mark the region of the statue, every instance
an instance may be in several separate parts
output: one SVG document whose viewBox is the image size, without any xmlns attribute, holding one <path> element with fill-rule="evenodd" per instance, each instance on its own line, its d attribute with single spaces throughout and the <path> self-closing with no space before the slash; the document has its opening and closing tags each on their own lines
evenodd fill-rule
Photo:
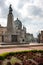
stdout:
<svg viewBox="0 0 43 65">
<path fill-rule="evenodd" d="M 10 3 L 9 10 L 9 14 L 12 14 L 12 10 L 13 11 Z"/>
</svg>

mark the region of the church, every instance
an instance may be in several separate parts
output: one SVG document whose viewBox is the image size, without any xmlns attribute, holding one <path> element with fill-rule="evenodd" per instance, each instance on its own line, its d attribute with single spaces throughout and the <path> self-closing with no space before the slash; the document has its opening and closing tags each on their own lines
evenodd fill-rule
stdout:
<svg viewBox="0 0 43 65">
<path fill-rule="evenodd" d="M 24 25 L 22 29 L 22 24 L 20 20 L 17 18 L 14 22 L 13 10 L 10 4 L 9 9 L 9 11 L 7 19 L 7 27 L 2 27 L 0 24 L 0 41 L 3 42 L 12 42 L 16 43 L 14 42 L 21 43 L 25 43 L 30 41 L 28 41 L 29 39 L 28 40 L 29 36 L 32 38 L 31 41 L 33 41 L 34 36 L 33 38 L 33 34 L 28 33 L 27 35 L 26 31 L 26 27 L 25 29 Z"/>
</svg>

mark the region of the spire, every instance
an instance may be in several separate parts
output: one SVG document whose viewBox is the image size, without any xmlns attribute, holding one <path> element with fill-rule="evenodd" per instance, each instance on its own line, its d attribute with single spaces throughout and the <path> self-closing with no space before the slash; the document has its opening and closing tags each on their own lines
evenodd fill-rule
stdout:
<svg viewBox="0 0 43 65">
<path fill-rule="evenodd" d="M 10 3 L 9 10 L 9 14 L 12 14 L 13 9 L 12 9 L 11 5 L 12 6 Z"/>
</svg>

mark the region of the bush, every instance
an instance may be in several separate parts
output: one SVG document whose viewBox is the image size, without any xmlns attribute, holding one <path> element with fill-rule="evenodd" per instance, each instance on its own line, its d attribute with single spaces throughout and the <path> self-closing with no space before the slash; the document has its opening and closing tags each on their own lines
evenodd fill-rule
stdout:
<svg viewBox="0 0 43 65">
<path fill-rule="evenodd" d="M 17 62 L 13 65 L 21 65 L 21 64 Z"/>
<path fill-rule="evenodd" d="M 43 53 L 43 50 L 25 50 L 27 51 L 23 51 L 15 52 L 9 52 L 1 54 L 0 55 L 0 60 L 4 60 L 4 59 L 9 57 L 10 56 L 17 56 L 17 53 L 19 55 L 24 54 L 25 55 L 27 53 L 31 53 L 32 56 L 32 53 L 37 53 L 38 52 L 39 53 Z"/>
<path fill-rule="evenodd" d="M 21 63 L 21 60 L 17 58 L 12 56 L 12 59 L 11 57 L 10 61 L 12 64 L 17 63 L 15 62 Z"/>
<path fill-rule="evenodd" d="M 0 60 L 4 60 L 5 59 L 4 56 L 0 56 Z"/>
<path fill-rule="evenodd" d="M 0 65 L 2 65 L 2 60 L 0 60 Z"/>
<path fill-rule="evenodd" d="M 43 63 L 39 63 L 38 65 L 43 65 Z"/>
<path fill-rule="evenodd" d="M 7 62 L 7 65 L 12 65 L 11 62 Z"/>
</svg>

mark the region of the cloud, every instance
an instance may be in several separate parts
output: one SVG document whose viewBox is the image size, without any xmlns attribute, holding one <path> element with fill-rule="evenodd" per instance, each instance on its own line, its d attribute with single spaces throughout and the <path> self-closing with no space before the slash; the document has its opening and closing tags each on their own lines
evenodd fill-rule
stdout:
<svg viewBox="0 0 43 65">
<path fill-rule="evenodd" d="M 3 18 L 0 18 L 0 24 L 5 27 L 7 24 L 7 19 Z"/>
<path fill-rule="evenodd" d="M 1 15 L 2 13 L 2 18 L 6 18 L 8 14 L 8 7 L 3 7 L 5 8 L 1 8 L 1 13 L 2 11 Z"/>
<path fill-rule="evenodd" d="M 23 24 L 26 26 L 27 25 L 27 26 L 32 23 L 32 19 L 31 18 L 25 17 L 25 18 L 22 18 L 22 20 L 21 20 Z M 28 24 L 28 25 L 27 24 Z"/>
<path fill-rule="evenodd" d="M 3 7 L 5 4 L 5 0 L 1 1 L 3 0 L 0 0 L 0 7 Z"/>
<path fill-rule="evenodd" d="M 28 17 L 26 17 L 21 20 L 23 24 L 26 28 L 28 33 L 33 33 L 36 38 L 38 36 L 36 35 L 40 32 L 39 31 L 43 30 L 43 20 L 39 19 L 32 19 Z"/>
<path fill-rule="evenodd" d="M 14 18 L 20 17 L 19 18 L 21 17 L 21 13 L 18 11 L 14 9 L 13 12 Z"/>
<path fill-rule="evenodd" d="M 5 3 L 5 0 L 1 1 L 3 0 L 0 0 L 0 5 L 1 13 L 0 17 L 5 18 L 7 15 L 7 10 L 8 12 L 7 8 L 8 8 Z"/>
<path fill-rule="evenodd" d="M 8 8 L 9 8 L 9 5 L 12 4 L 12 8 L 13 8 L 13 15 L 14 15 L 14 18 L 17 18 L 17 17 L 20 18 L 21 22 L 23 23 L 23 25 L 25 25 L 26 28 L 27 28 L 27 32 L 33 33 L 35 36 L 39 30 L 43 29 L 43 0 L 18 0 L 16 1 L 16 0 L 13 1 L 12 0 L 4 0 L 2 1 L 2 0 L 0 0 L 0 22 L 2 25 L 5 25 L 6 24 L 7 16 L 8 15 L 8 10 L 9 10 Z M 4 21 L 5 21 L 5 22 Z M 4 22 L 4 23 L 3 22 Z"/>
<path fill-rule="evenodd" d="M 0 7 L 1 11 L 0 12 L 1 13 L 0 18 L 7 18 L 8 13 L 9 9 L 9 6 L 7 6 L 4 0 L 2 0 L 4 1 L 0 0 L 0 4 L 1 2 Z M 15 18 L 20 16 L 20 13 L 15 9 L 13 9 L 13 13 L 15 17 Z M 8 5 L 10 5 L 9 3 Z"/>
<path fill-rule="evenodd" d="M 34 6 L 30 6 L 26 9 L 29 11 L 27 12 L 31 14 L 30 15 L 36 16 L 43 17 L 43 10 L 39 7 Z"/>
<path fill-rule="evenodd" d="M 35 36 L 33 37 L 37 37 L 37 35 L 39 32 L 39 31 L 43 30 L 43 24 L 42 27 L 39 23 L 39 25 L 28 24 L 30 25 L 26 26 L 28 34 L 29 33 L 31 33 Z"/>
<path fill-rule="evenodd" d="M 19 0 L 18 5 L 19 10 L 20 9 L 24 7 L 23 6 L 27 3 L 33 3 L 35 1 L 31 0 Z"/>
</svg>

